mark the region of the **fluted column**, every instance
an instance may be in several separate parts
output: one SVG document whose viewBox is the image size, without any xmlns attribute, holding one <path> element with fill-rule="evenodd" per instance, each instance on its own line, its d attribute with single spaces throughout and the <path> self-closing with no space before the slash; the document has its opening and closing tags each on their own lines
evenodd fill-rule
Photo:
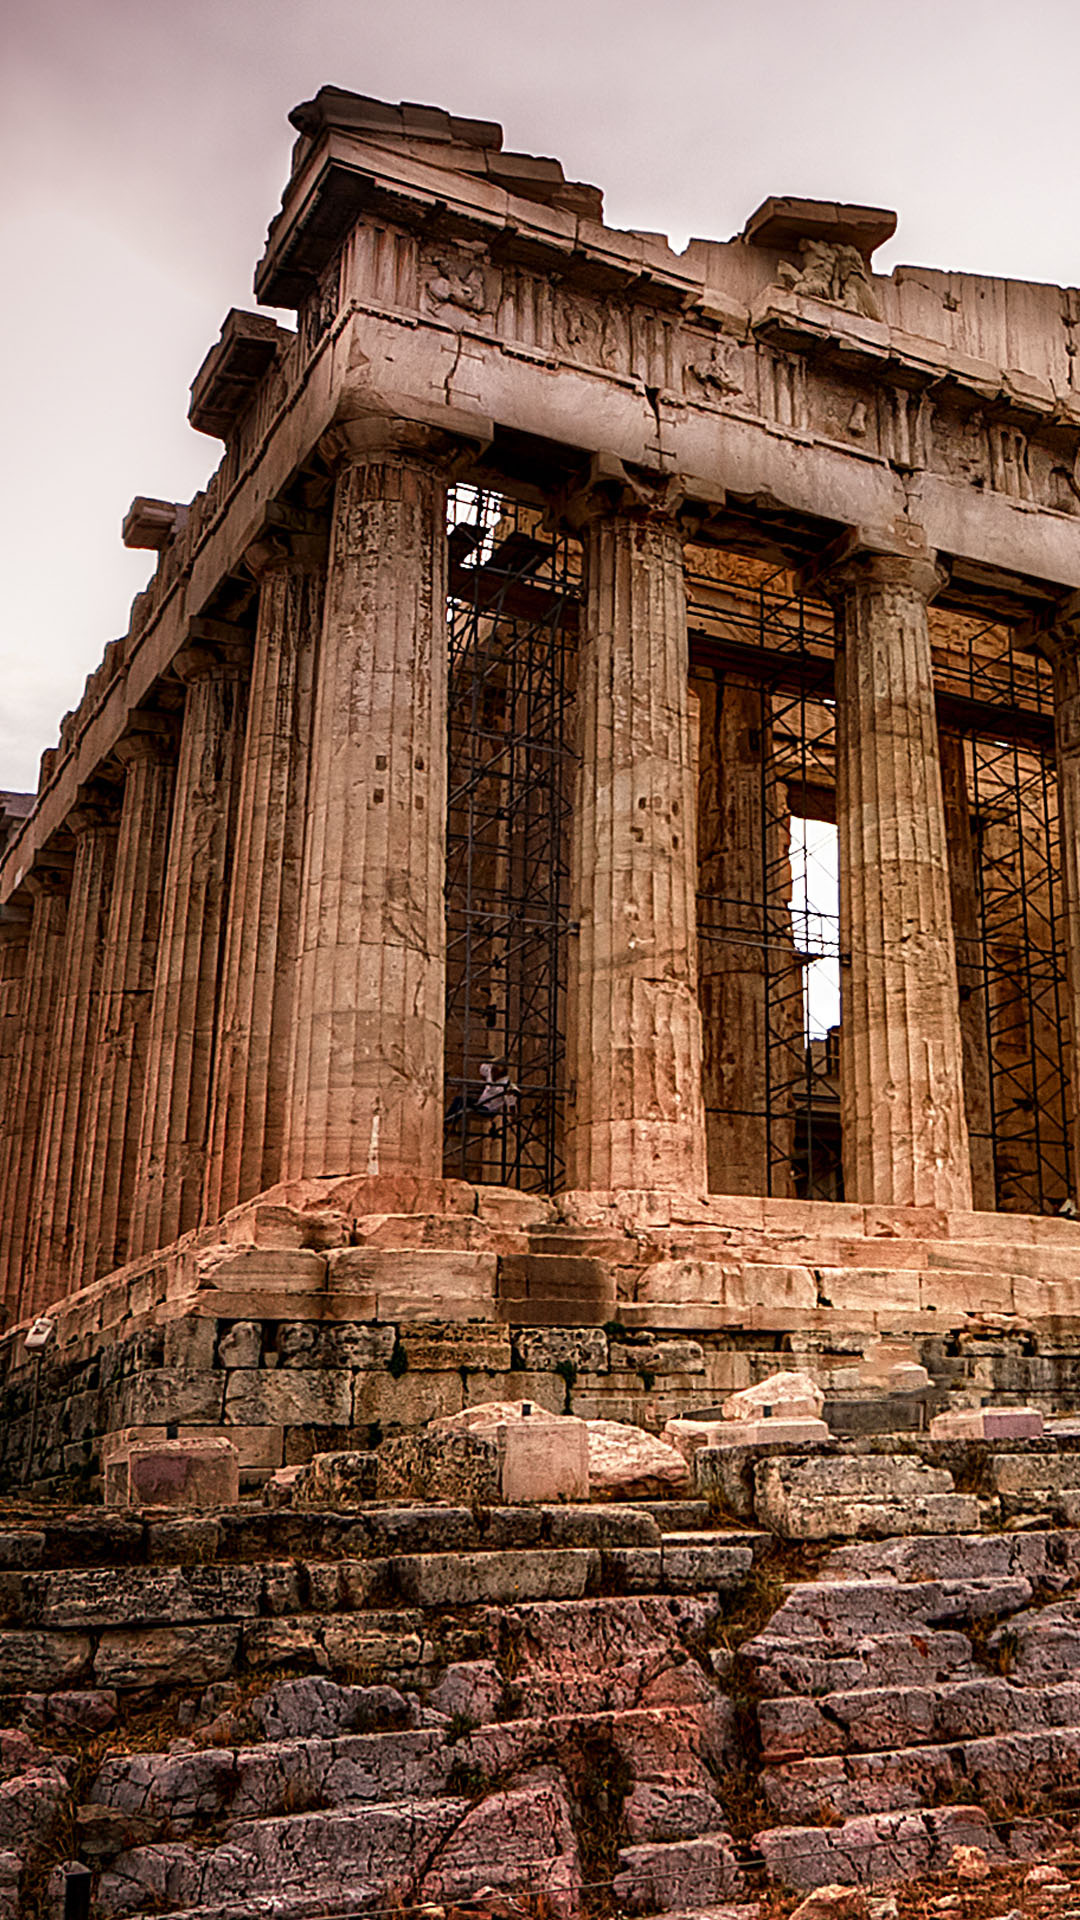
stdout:
<svg viewBox="0 0 1080 1920">
<path fill-rule="evenodd" d="M 674 497 L 663 483 L 613 483 L 609 478 L 586 491 L 571 508 L 585 534 L 587 595 L 579 657 L 576 708 L 577 771 L 572 839 L 571 894 L 578 934 L 569 965 L 568 1047 L 571 1102 L 568 1135 L 568 1185 L 580 1188 L 654 1188 L 704 1190 L 706 1176 L 700 1016 L 696 996 L 696 792 L 688 707 L 688 651 L 682 541 Z"/>
<path fill-rule="evenodd" d="M 54 1039 L 54 1021 L 62 958 L 70 872 L 62 868 L 32 872 L 24 882 L 34 904 L 21 994 L 17 1043 L 10 1076 L 0 1175 L 2 1214 L 0 1221 L 0 1296 L 11 1322 L 21 1317 L 31 1294 L 23 1261 L 29 1223 L 29 1204 L 37 1138 Z"/>
<path fill-rule="evenodd" d="M 73 1265 L 78 1284 L 85 1284 L 121 1265 L 127 1256 L 166 865 L 170 814 L 176 754 L 172 729 L 163 718 L 135 715 L 114 753 L 126 768 L 112 898 L 103 962 L 75 1252 Z"/>
<path fill-rule="evenodd" d="M 793 1077 L 792 1058 L 802 1054 L 801 998 L 793 972 L 780 966 L 784 950 L 794 958 L 786 891 L 774 878 L 790 871 L 776 839 L 789 828 L 767 820 L 766 791 L 776 780 L 771 715 L 761 684 L 736 674 L 699 671 L 692 679 L 701 713 L 698 800 L 698 987 L 702 1021 L 703 1083 L 710 1191 L 790 1196 L 794 1125 L 789 1089 L 774 1098 L 770 1115 L 766 1064 L 770 1043 L 785 1059 L 775 1078 L 786 1083 Z M 792 1032 L 780 1036 L 775 1032 L 781 1008 L 792 1016 Z M 780 978 L 788 991 L 775 991 Z M 770 1009 L 770 977 L 775 987 Z"/>
<path fill-rule="evenodd" d="M 259 553 L 260 599 L 248 711 L 224 967 L 204 1211 L 210 1221 L 281 1177 L 301 909 L 301 886 L 316 653 L 322 604 L 325 544 L 307 540 L 303 552 L 287 548 Z"/>
<path fill-rule="evenodd" d="M 75 838 L 75 854 L 49 1060 L 47 1088 L 41 1116 L 26 1251 L 29 1291 L 25 1310 L 38 1312 L 71 1289 L 71 1258 L 76 1225 L 75 1205 L 86 1114 L 90 1103 L 90 1081 L 104 941 L 113 877 L 118 823 L 104 805 L 85 804 L 68 814 L 67 824 Z"/>
<path fill-rule="evenodd" d="M 452 450 L 445 436 L 401 423 L 357 424 L 337 480 L 314 718 L 302 895 L 302 919 L 284 1167 L 287 1176 L 401 1171 L 441 1174 L 445 994 L 446 638 L 446 477 Z"/>
<path fill-rule="evenodd" d="M 1052 627 L 1041 638 L 1042 649 L 1050 658 L 1053 672 L 1062 898 L 1068 974 L 1069 1036 L 1071 1083 L 1071 1174 L 1073 1198 L 1080 1192 L 1080 945 L 1080 593 L 1062 603 Z"/>
<path fill-rule="evenodd" d="M 942 577 L 928 556 L 858 551 L 830 573 L 824 584 L 837 614 L 837 785 L 842 967 L 841 1082 L 845 1195 L 854 1201 L 964 1209 L 972 1205 L 971 1165 L 963 1099 L 963 1056 L 927 609 Z"/>
<path fill-rule="evenodd" d="M 152 1003 L 130 1250 L 133 1255 L 167 1244 L 199 1221 L 203 1189 L 220 970 L 244 723 L 248 655 L 245 646 L 193 645 L 172 662 L 187 685 Z"/>
<path fill-rule="evenodd" d="M 31 911 L 28 905 L 10 902 L 0 908 L 0 1143 L 5 1136 L 7 1125 L 7 1107 L 13 1061 L 17 1054 L 19 1030 L 19 1014 L 31 926 Z M 0 1144 L 0 1161 L 3 1150 Z"/>
<path fill-rule="evenodd" d="M 21 1032 L 20 1019 L 32 916 L 30 904 L 10 901 L 0 908 L 0 1178 L 2 1182 L 6 1151 L 17 1116 L 14 1085 L 17 1072 Z M 5 1247 L 11 1224 L 11 1216 L 4 1187 L 0 1184 L 0 1271 L 3 1265 Z M 0 1291 L 0 1309 L 5 1301 Z M 4 1318 L 0 1311 L 0 1326 Z"/>
<path fill-rule="evenodd" d="M 983 985 L 974 844 L 972 835 L 965 737 L 946 730 L 938 731 L 956 959 L 963 1060 L 965 1111 L 970 1143 L 973 1203 L 977 1209 L 991 1211 L 997 1207 L 991 1118 L 986 999 Z"/>
</svg>

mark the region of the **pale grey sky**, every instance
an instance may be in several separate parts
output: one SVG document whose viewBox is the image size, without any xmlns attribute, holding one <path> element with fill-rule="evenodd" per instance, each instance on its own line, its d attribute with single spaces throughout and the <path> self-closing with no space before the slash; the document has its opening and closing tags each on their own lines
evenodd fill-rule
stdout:
<svg viewBox="0 0 1080 1920">
<path fill-rule="evenodd" d="M 286 176 L 292 133 L 285 114 L 324 83 L 502 121 L 508 147 L 560 157 L 568 174 L 603 187 L 609 223 L 665 231 L 680 247 L 692 233 L 726 238 L 770 192 L 879 203 L 899 210 L 900 232 L 885 258 L 1073 284 L 1080 280 L 1075 197 L 1080 8 L 1075 0 L 774 0 L 502 0 L 9 0 L 0 36 L 0 247 L 8 290 L 1 317 L 3 475 L 0 502 L 0 787 L 34 787 L 39 757 L 147 578 L 151 556 L 123 552 L 119 521 L 135 493 L 187 499 L 211 473 L 219 448 L 186 426 L 187 387 L 229 306 L 252 306 L 251 274 Z"/>
</svg>

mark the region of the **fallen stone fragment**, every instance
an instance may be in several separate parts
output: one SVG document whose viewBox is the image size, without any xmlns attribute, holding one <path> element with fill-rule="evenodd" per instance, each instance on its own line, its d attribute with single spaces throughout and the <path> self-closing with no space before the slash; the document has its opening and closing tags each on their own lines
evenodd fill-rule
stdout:
<svg viewBox="0 0 1080 1920">
<path fill-rule="evenodd" d="M 970 1883 L 979 1883 L 988 1878 L 992 1869 L 985 1850 L 976 1845 L 962 1844 L 954 1848 L 948 1864 L 960 1880 Z"/>
<path fill-rule="evenodd" d="M 788 1920 L 868 1920 L 869 1912 L 868 1898 L 862 1888 L 832 1884 L 828 1884 L 816 1889 L 793 1909 Z"/>
<path fill-rule="evenodd" d="M 336 1509 L 363 1504 L 375 1498 L 378 1460 L 375 1453 L 362 1451 L 342 1451 L 316 1454 L 297 1474 L 292 1484 L 292 1505 L 298 1510 L 323 1508 Z"/>
<path fill-rule="evenodd" d="M 590 1489 L 593 1495 L 651 1499 L 690 1490 L 691 1478 L 687 1463 L 677 1448 L 637 1427 L 600 1419 L 587 1421 Z"/>
<path fill-rule="evenodd" d="M 729 1395 L 722 1403 L 721 1411 L 724 1421 L 746 1421 L 777 1416 L 788 1418 L 816 1417 L 821 1414 L 825 1396 L 807 1373 L 795 1371 L 780 1371 L 753 1385 Z"/>
<path fill-rule="evenodd" d="M 714 1421 L 696 1420 L 692 1415 L 675 1417 L 665 1424 L 664 1434 L 689 1462 L 698 1450 L 744 1447 L 762 1448 L 796 1446 L 807 1448 L 828 1444 L 831 1439 L 830 1429 L 824 1421 L 812 1416 L 782 1414 L 769 1417 Z"/>
<path fill-rule="evenodd" d="M 935 1416 L 930 1423 L 931 1439 L 979 1439 L 991 1441 L 1038 1438 L 1044 1433 L 1044 1419 L 1042 1413 L 1032 1407 L 1003 1408 L 986 1407 L 948 1411 Z"/>
</svg>

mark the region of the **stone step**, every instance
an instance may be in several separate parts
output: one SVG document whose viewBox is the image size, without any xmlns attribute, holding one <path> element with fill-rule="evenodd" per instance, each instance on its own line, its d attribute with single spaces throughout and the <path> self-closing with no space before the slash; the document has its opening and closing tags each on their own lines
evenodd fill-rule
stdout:
<svg viewBox="0 0 1080 1920">
<path fill-rule="evenodd" d="M 643 1842 L 693 1837 L 716 1828 L 723 1818 L 712 1776 L 734 1757 L 733 1718 L 702 1707 L 642 1709 L 588 1715 L 568 1714 L 490 1724 L 470 1732 L 448 1724 L 376 1733 L 269 1740 L 255 1746 L 209 1747 L 191 1751 L 122 1753 L 106 1758 L 88 1787 L 90 1805 L 166 1824 L 176 1834 L 228 1820 L 272 1817 L 305 1806 L 322 1810 L 475 1791 L 483 1784 L 553 1762 L 591 1740 L 608 1745 L 625 1760 L 634 1784 L 623 1814 L 634 1839 Z"/>
<path fill-rule="evenodd" d="M 836 1691 L 867 1689 L 882 1685 L 931 1686 L 945 1679 L 961 1680 L 974 1674 L 971 1641 L 961 1632 L 928 1630 L 917 1626 L 906 1631 L 882 1632 L 849 1642 L 835 1653 L 804 1638 L 760 1635 L 740 1648 L 740 1659 L 750 1665 L 755 1686 L 764 1697 L 779 1695 L 817 1696 Z"/>
<path fill-rule="evenodd" d="M 1011 1678 L 1028 1687 L 1071 1681 L 1080 1670 L 1080 1599 L 1063 1599 L 1040 1608 L 1014 1614 L 991 1633 L 988 1640 L 988 1653 L 1002 1661 Z"/>
<path fill-rule="evenodd" d="M 620 1546 L 657 1544 L 661 1529 L 645 1502 L 597 1503 L 479 1509 L 432 1505 L 369 1505 L 336 1511 L 271 1509 L 252 1503 L 204 1517 L 165 1519 L 158 1514 L 115 1514 L 98 1510 L 0 1530 L 0 1606 L 8 1573 L 108 1570 L 146 1566 L 211 1565 L 303 1559 L 386 1557 L 400 1553 L 497 1550 L 546 1546 Z M 679 1524 L 694 1526 L 709 1513 L 705 1502 L 685 1503 L 694 1513 Z"/>
<path fill-rule="evenodd" d="M 783 1602 L 765 1629 L 770 1637 L 798 1636 L 809 1640 L 827 1636 L 830 1650 L 841 1651 L 843 1644 L 883 1632 L 894 1632 L 912 1624 L 936 1627 L 965 1624 L 1021 1609 L 1031 1601 L 1033 1590 L 1031 1582 L 1021 1575 L 900 1582 L 883 1578 L 839 1580 L 818 1579 L 788 1586 Z"/>
<path fill-rule="evenodd" d="M 1059 1528 L 1014 1533 L 923 1535 L 883 1541 L 865 1541 L 839 1547 L 830 1553 L 822 1571 L 831 1578 L 890 1577 L 903 1581 L 948 1580 L 1018 1576 L 1046 1587 L 1066 1587 L 1080 1578 L 1080 1533 Z"/>
<path fill-rule="evenodd" d="M 589 1595 L 578 1599 L 525 1599 L 517 1587 L 515 1605 L 493 1602 L 477 1605 L 459 1620 L 452 1612 L 430 1627 L 434 1607 L 369 1607 L 348 1612 L 303 1612 L 165 1626 L 78 1631 L 29 1629 L 0 1631 L 0 1688 L 9 1695 L 106 1688 L 137 1693 L 160 1687 L 204 1688 L 244 1672 L 256 1674 L 287 1667 L 337 1674 L 359 1668 L 368 1679 L 393 1686 L 424 1687 L 434 1684 L 446 1663 L 478 1647 L 494 1656 L 504 1632 L 529 1643 L 531 1688 L 539 1688 L 536 1711 L 561 1711 L 576 1686 L 582 1709 L 637 1704 L 641 1689 L 686 1660 L 686 1645 L 707 1635 L 717 1607 L 717 1584 L 710 1568 L 711 1588 L 704 1594 Z M 600 1554 L 586 1552 L 569 1561 L 576 1580 L 600 1563 Z M 597 1671 L 596 1645 L 605 1646 L 607 1665 Z M 631 1698 L 617 1693 L 626 1672 Z"/>
<path fill-rule="evenodd" d="M 976 1806 L 954 1804 L 896 1812 L 870 1813 L 827 1827 L 784 1825 L 755 1834 L 754 1843 L 762 1855 L 769 1880 L 784 1886 L 808 1890 L 823 1886 L 908 1882 L 947 1868 L 956 1846 L 976 1846 L 994 1860 L 1008 1856 L 985 1812 Z"/>
<path fill-rule="evenodd" d="M 762 1785 L 770 1811 L 780 1820 L 814 1822 L 961 1800 L 1009 1805 L 1021 1798 L 1027 1807 L 1071 1777 L 1080 1759 L 1080 1726 L 1070 1725 L 991 1734 L 975 1739 L 881 1751 L 811 1758 L 762 1773 Z"/>
<path fill-rule="evenodd" d="M 940 1744 L 1008 1732 L 1033 1732 L 1052 1727 L 1080 1729 L 1080 1681 L 1045 1687 L 1019 1687 L 1002 1678 L 982 1678 L 930 1687 L 883 1687 L 832 1692 L 816 1698 L 779 1697 L 760 1701 L 758 1717 L 765 1762 L 782 1766 L 804 1758 L 857 1752 L 875 1753 Z"/>
<path fill-rule="evenodd" d="M 951 1472 L 926 1465 L 917 1455 L 836 1454 L 828 1455 L 773 1457 L 759 1460 L 754 1467 L 754 1509 L 757 1519 L 786 1538 L 805 1540 L 849 1539 L 865 1535 L 893 1537 L 913 1533 L 941 1533 L 979 1530 L 979 1508 L 976 1498 L 955 1493 Z"/>
<path fill-rule="evenodd" d="M 730 1834 L 723 1831 L 693 1839 L 662 1844 L 633 1845 L 620 1848 L 612 1892 L 620 1912 L 636 1915 L 661 1914 L 673 1908 L 701 1909 L 713 1906 L 718 1900 L 735 1899 L 746 1892 L 746 1876 L 737 1859 Z"/>
<path fill-rule="evenodd" d="M 792 1587 L 763 1630 L 742 1644 L 739 1659 L 750 1667 L 756 1687 L 762 1695 L 818 1695 L 866 1688 L 909 1684 L 931 1686 L 946 1676 L 955 1680 L 974 1678 L 971 1641 L 964 1629 L 1023 1609 L 1032 1597 L 1032 1584 L 1025 1578 L 1004 1576 L 955 1581 L 937 1580 L 902 1583 L 887 1579 L 817 1580 Z"/>
<path fill-rule="evenodd" d="M 272 1887 L 284 1894 L 307 1892 L 314 1882 L 333 1878 L 356 1910 L 384 1903 L 390 1885 L 404 1892 L 415 1884 L 417 1862 L 444 1845 L 469 1812 L 469 1800 L 413 1798 L 385 1806 L 293 1814 L 272 1819 L 235 1823 L 222 1845 L 200 1847 L 180 1841 L 167 1841 L 136 1847 L 123 1854 L 100 1877 L 96 1909 L 102 1920 L 123 1916 L 170 1913 L 222 1904 L 235 1914 L 251 1897 Z"/>
</svg>

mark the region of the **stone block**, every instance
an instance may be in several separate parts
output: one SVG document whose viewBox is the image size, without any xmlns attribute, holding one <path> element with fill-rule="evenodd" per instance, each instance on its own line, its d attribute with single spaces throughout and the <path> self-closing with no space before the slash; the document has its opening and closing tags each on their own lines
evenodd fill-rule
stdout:
<svg viewBox="0 0 1080 1920">
<path fill-rule="evenodd" d="M 537 1328 L 519 1328 L 511 1335 L 515 1354 L 524 1371 L 551 1372 L 558 1368 L 571 1368 L 578 1372 L 604 1372 L 608 1364 L 608 1336 L 599 1328 Z"/>
<path fill-rule="evenodd" d="M 166 1367 L 199 1371 L 212 1369 L 214 1363 L 217 1335 L 217 1326 L 214 1320 L 186 1315 L 172 1316 L 165 1323 L 163 1357 Z"/>
<path fill-rule="evenodd" d="M 553 1419 L 540 1413 L 504 1422 L 495 1430 L 500 1456 L 500 1489 L 503 1502 L 510 1505 L 538 1502 L 588 1500 L 590 1488 L 588 1433 L 584 1422 L 576 1419 Z"/>
<path fill-rule="evenodd" d="M 602 1567 L 605 1584 L 627 1593 L 658 1591 L 662 1585 L 663 1575 L 662 1550 L 658 1547 L 615 1547 L 602 1549 Z"/>
<path fill-rule="evenodd" d="M 614 1280 L 606 1262 L 590 1258 L 549 1253 L 503 1256 L 499 1263 L 498 1287 L 500 1300 L 560 1301 L 571 1305 L 576 1301 L 594 1304 L 614 1299 Z"/>
<path fill-rule="evenodd" d="M 172 1685 L 204 1686 L 225 1678 L 232 1672 L 241 1633 L 238 1624 L 183 1625 L 102 1633 L 94 1659 L 94 1676 L 97 1686 L 147 1689 Z"/>
<path fill-rule="evenodd" d="M 220 1334 L 217 1345 L 217 1355 L 220 1365 L 226 1369 L 258 1367 L 262 1358 L 263 1335 L 262 1324 L 258 1321 L 239 1321 Z"/>
<path fill-rule="evenodd" d="M 360 1505 L 375 1498 L 379 1457 L 373 1452 L 349 1451 L 316 1454 L 306 1466 L 295 1470 L 298 1476 L 293 1485 L 293 1506 L 298 1509 L 347 1507 Z"/>
<path fill-rule="evenodd" d="M 495 1437 L 489 1432 L 472 1433 L 464 1428 L 453 1429 L 440 1424 L 385 1440 L 378 1449 L 377 1495 L 381 1500 L 418 1499 L 460 1500 L 475 1505 L 497 1507 L 500 1496 L 499 1452 Z"/>
<path fill-rule="evenodd" d="M 352 1424 L 358 1428 L 377 1424 L 385 1429 L 419 1427 L 434 1418 L 458 1412 L 463 1404 L 463 1386 L 459 1372 L 421 1373 L 408 1372 L 396 1377 L 387 1372 L 356 1376 L 353 1398 Z"/>
<path fill-rule="evenodd" d="M 410 1369 L 436 1371 L 457 1367 L 494 1372 L 509 1372 L 512 1360 L 510 1338 L 507 1328 L 494 1323 L 486 1324 L 475 1322 L 471 1324 L 456 1323 L 448 1325 L 401 1326 L 398 1337 L 400 1349 Z"/>
<path fill-rule="evenodd" d="M 947 1411 L 934 1417 L 930 1424 L 931 1439 L 976 1439 L 989 1441 L 1040 1438 L 1044 1430 L 1044 1417 L 1037 1409 L 1026 1407 L 985 1407 Z"/>
<path fill-rule="evenodd" d="M 513 1371 L 500 1374 L 476 1373 L 469 1375 L 465 1383 L 464 1407 L 477 1406 L 492 1402 L 527 1402 L 551 1414 L 562 1414 L 567 1411 L 567 1391 L 563 1376 L 554 1373 Z"/>
<path fill-rule="evenodd" d="M 715 1536 L 690 1536 L 668 1535 L 662 1543 L 662 1567 L 664 1587 L 676 1592 L 710 1590 L 725 1591 L 741 1584 L 750 1572 L 753 1556 L 751 1547 L 726 1545 Z"/>
<path fill-rule="evenodd" d="M 349 1224 L 346 1215 L 332 1209 L 303 1209 L 281 1204 L 258 1202 L 245 1204 L 226 1215 L 222 1225 L 225 1239 L 231 1246 L 254 1245 L 262 1249 L 305 1249 L 324 1251 L 345 1243 Z"/>
<path fill-rule="evenodd" d="M 16 1630 L 0 1632 L 0 1672 L 5 1690 L 31 1690 L 49 1693 L 78 1685 L 90 1675 L 92 1643 L 86 1635 L 77 1633 Z"/>
<path fill-rule="evenodd" d="M 224 1440 L 235 1448 L 240 1469 L 275 1469 L 283 1464 L 284 1428 L 272 1425 L 247 1427 L 236 1425 L 214 1428 L 193 1428 L 180 1425 L 177 1437 L 181 1441 L 204 1437 Z"/>
<path fill-rule="evenodd" d="M 788 1418 L 814 1417 L 820 1415 L 825 1396 L 808 1373 L 792 1370 L 775 1372 L 751 1386 L 736 1392 L 726 1399 L 721 1410 L 724 1419 L 734 1421 L 758 1420 L 778 1415 Z"/>
<path fill-rule="evenodd" d="M 334 1290 L 387 1292 L 403 1300 L 412 1299 L 425 1315 L 436 1317 L 441 1296 L 467 1297 L 479 1304 L 493 1302 L 497 1257 L 494 1253 L 449 1249 L 408 1248 L 399 1250 L 361 1246 L 352 1246 L 331 1251 L 327 1256 L 328 1286 Z"/>
<path fill-rule="evenodd" d="M 1041 1494 L 1080 1489 L 1080 1453 L 1063 1454 L 1030 1452 L 996 1456 L 992 1464 L 993 1479 L 998 1492 L 1005 1495 L 1024 1494 Z"/>
<path fill-rule="evenodd" d="M 375 1318 L 377 1303 L 375 1293 L 272 1290 L 262 1291 L 254 1288 L 208 1290 L 193 1297 L 186 1309 L 192 1316 L 212 1318 L 214 1322 L 256 1319 L 278 1322 L 308 1320 L 324 1323 L 364 1321 Z"/>
<path fill-rule="evenodd" d="M 593 1493 L 631 1498 L 663 1497 L 690 1490 L 690 1475 L 685 1461 L 676 1448 L 638 1427 L 609 1420 L 595 1419 L 588 1421 L 590 1487 Z"/>
<path fill-rule="evenodd" d="M 524 1193 L 517 1189 L 480 1185 L 476 1188 L 476 1208 L 479 1218 L 501 1226 L 524 1230 L 545 1225 L 553 1217 L 554 1209 L 551 1201 L 545 1197 Z"/>
<path fill-rule="evenodd" d="M 163 1506 L 188 1509 L 211 1509 L 235 1503 L 239 1496 L 239 1462 L 236 1448 L 224 1439 L 198 1439 L 190 1438 L 131 1444 L 127 1451 L 127 1504 L 135 1506 Z"/>
<path fill-rule="evenodd" d="M 121 1382 L 114 1399 L 115 1414 L 109 1421 L 110 1426 L 168 1425 L 181 1422 L 221 1424 L 226 1375 L 221 1372 L 162 1367 L 136 1374 Z"/>
<path fill-rule="evenodd" d="M 750 1447 L 765 1449 L 775 1446 L 812 1448 L 828 1443 L 831 1437 L 829 1425 L 815 1417 L 776 1417 L 744 1420 L 696 1421 L 689 1415 L 666 1422 L 664 1433 L 688 1460 L 700 1448 L 729 1448 Z"/>
<path fill-rule="evenodd" d="M 396 1339 L 394 1327 L 361 1322 L 346 1322 L 328 1325 L 313 1321 L 288 1321 L 279 1325 L 277 1333 L 277 1350 L 279 1365 L 288 1368 L 354 1368 L 366 1371 L 385 1366 L 393 1354 Z"/>
<path fill-rule="evenodd" d="M 589 1549 L 512 1550 L 466 1555 L 436 1553 L 398 1556 L 392 1564 L 401 1601 L 405 1604 L 426 1608 L 494 1604 L 514 1604 L 528 1600 L 578 1599 L 598 1583 L 600 1568 L 600 1552 Z"/>
<path fill-rule="evenodd" d="M 688 1340 L 672 1340 L 642 1339 L 631 1345 L 612 1341 L 609 1353 L 609 1366 L 612 1371 L 627 1370 L 638 1373 L 695 1375 L 704 1373 L 704 1352 L 699 1342 Z"/>
<path fill-rule="evenodd" d="M 195 1256 L 195 1269 L 199 1286 L 227 1289 L 316 1290 L 326 1285 L 327 1257 L 313 1250 L 272 1248 L 257 1246 L 217 1246 L 204 1250 Z"/>
<path fill-rule="evenodd" d="M 278 1369 L 272 1371 L 237 1369 L 228 1373 L 224 1399 L 225 1422 L 242 1426 L 349 1425 L 352 1419 L 353 1375 L 347 1370 Z"/>
</svg>

